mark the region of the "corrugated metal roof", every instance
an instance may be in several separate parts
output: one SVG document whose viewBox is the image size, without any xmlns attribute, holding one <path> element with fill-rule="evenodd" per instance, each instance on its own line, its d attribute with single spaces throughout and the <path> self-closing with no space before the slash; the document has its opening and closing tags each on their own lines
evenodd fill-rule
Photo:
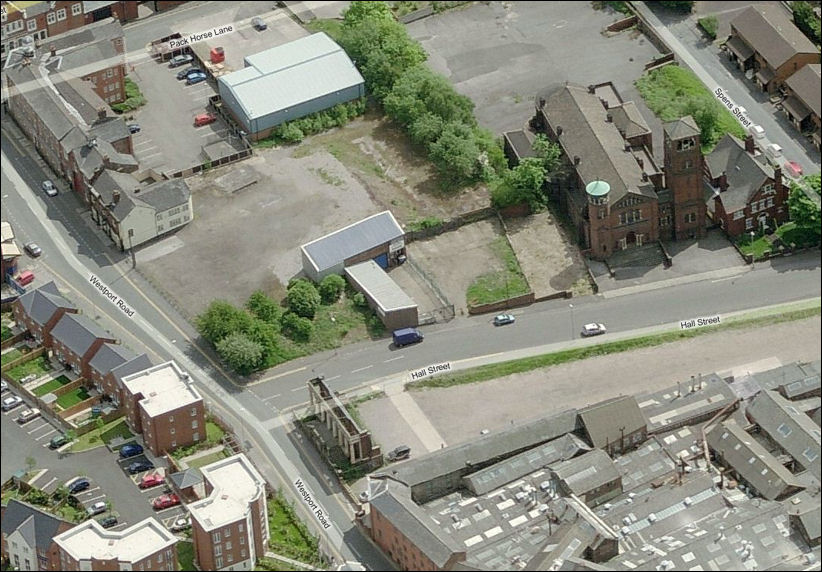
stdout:
<svg viewBox="0 0 822 572">
<path fill-rule="evenodd" d="M 584 495 L 591 491 L 621 478 L 619 471 L 610 456 L 601 449 L 595 449 L 577 457 L 551 466 L 557 478 L 565 482 L 570 491 L 577 495 Z"/>
<path fill-rule="evenodd" d="M 220 77 L 218 81 L 224 84 L 232 93 L 248 118 L 256 119 L 316 98 L 362 84 L 364 80 L 345 52 L 325 34 L 322 32 L 246 57 L 246 68 Z"/>
<path fill-rule="evenodd" d="M 301 247 L 316 268 L 319 273 L 340 264 L 345 260 L 360 253 L 404 236 L 404 232 L 390 211 L 383 211 L 304 245 Z"/>
<path fill-rule="evenodd" d="M 346 268 L 346 273 L 365 290 L 369 293 L 382 310 L 388 312 L 417 306 L 413 299 L 404 292 L 396 282 L 377 264 L 372 259 L 365 262 Z"/>
</svg>

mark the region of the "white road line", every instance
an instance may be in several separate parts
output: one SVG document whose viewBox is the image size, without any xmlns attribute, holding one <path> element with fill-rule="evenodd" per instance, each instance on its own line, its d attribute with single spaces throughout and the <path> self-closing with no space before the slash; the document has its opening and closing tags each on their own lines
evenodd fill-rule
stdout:
<svg viewBox="0 0 822 572">
<path fill-rule="evenodd" d="M 291 390 L 293 392 L 294 392 L 306 389 L 306 387 L 301 385 Z"/>
<path fill-rule="evenodd" d="M 47 437 L 56 432 L 56 429 L 52 428 L 51 431 L 48 432 L 44 434 L 39 437 L 35 438 L 36 441 L 38 441 L 46 437 Z"/>
<path fill-rule="evenodd" d="M 341 377 L 341 375 L 337 375 L 332 377 L 326 378 L 326 381 L 330 381 Z"/>
<path fill-rule="evenodd" d="M 146 161 L 148 158 L 160 155 L 162 155 L 162 152 L 157 152 L 146 155 L 138 154 L 139 158 L 140 156 L 141 161 Z"/>
<path fill-rule="evenodd" d="M 401 359 L 402 359 L 406 356 L 402 355 L 400 356 L 399 356 L 386 360 L 385 359 L 383 363 L 387 363 Z"/>
<path fill-rule="evenodd" d="M 373 367 L 373 363 L 372 365 L 366 366 L 365 367 L 356 369 L 351 371 L 351 373 L 355 373 L 369 369 Z"/>
<path fill-rule="evenodd" d="M 49 482 L 44 485 L 38 488 L 42 489 L 41 490 L 45 489 L 56 481 L 57 481 L 57 477 L 53 477 Z"/>
<path fill-rule="evenodd" d="M 97 500 L 106 498 L 106 495 L 104 494 L 97 496 L 87 500 L 92 503 L 99 501 Z"/>
<path fill-rule="evenodd" d="M 281 394 L 276 394 L 269 397 L 263 399 L 264 402 L 274 399 L 281 396 Z"/>
</svg>

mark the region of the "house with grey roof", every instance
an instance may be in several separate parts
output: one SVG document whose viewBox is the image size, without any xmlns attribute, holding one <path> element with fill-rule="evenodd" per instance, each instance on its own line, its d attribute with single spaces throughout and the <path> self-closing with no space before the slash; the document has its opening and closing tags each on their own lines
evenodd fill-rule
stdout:
<svg viewBox="0 0 822 572">
<path fill-rule="evenodd" d="M 604 503 L 622 494 L 622 476 L 616 465 L 609 455 L 601 449 L 595 449 L 569 460 L 560 462 L 551 466 L 552 475 L 557 484 L 557 490 L 564 496 L 576 495 L 591 508 Z"/>
<path fill-rule="evenodd" d="M 121 402 L 119 386 L 112 372 L 120 366 L 137 358 L 137 354 L 120 344 L 104 343 L 93 356 L 89 363 L 90 376 L 89 380 L 101 394 L 109 396 L 116 403 Z"/>
<path fill-rule="evenodd" d="M 364 80 L 344 50 L 322 31 L 243 58 L 245 66 L 241 69 L 219 77 L 217 83 L 224 107 L 253 141 L 267 137 L 280 124 L 365 96 Z"/>
<path fill-rule="evenodd" d="M 193 202 L 189 186 L 183 178 L 177 178 L 160 181 L 144 186 L 129 174 L 105 169 L 96 179 L 89 192 L 92 214 L 92 218 L 121 250 L 132 248 L 180 228 L 193 219 Z"/>
<path fill-rule="evenodd" d="M 744 142 L 730 134 L 725 134 L 705 159 L 706 202 L 714 220 L 730 237 L 738 237 L 751 231 L 760 232 L 767 227 L 773 229 L 789 219 L 787 200 L 790 189 L 784 185 L 780 166 L 770 166 L 755 149 L 753 136 L 749 135 Z"/>
<path fill-rule="evenodd" d="M 730 22 L 731 33 L 726 43 L 728 55 L 742 71 L 753 70 L 753 79 L 762 90 L 771 93 L 777 92 L 791 75 L 807 64 L 820 64 L 820 52 L 812 42 L 798 29 L 782 6 L 777 5 L 755 4 L 744 9 Z"/>
<path fill-rule="evenodd" d="M 104 343 L 116 343 L 117 341 L 113 336 L 104 330 L 92 320 L 81 314 L 65 314 L 52 329 L 52 343 L 51 348 L 54 356 L 61 362 L 69 366 L 77 373 L 89 380 L 90 373 L 89 362 Z"/>
<path fill-rule="evenodd" d="M 325 276 L 332 274 L 342 275 L 346 267 L 369 260 L 374 260 L 380 267 L 385 268 L 399 264 L 400 259 L 405 253 L 404 231 L 390 211 L 382 211 L 301 246 L 303 270 L 306 276 L 319 283 Z"/>
<path fill-rule="evenodd" d="M 761 391 L 752 400 L 746 410 L 749 418 L 783 450 L 789 454 L 802 468 L 807 470 L 817 479 L 822 481 L 822 460 L 820 456 L 822 447 L 820 428 L 804 413 L 792 403 L 774 391 Z"/>
<path fill-rule="evenodd" d="M 728 420 L 711 427 L 707 434 L 707 442 L 720 464 L 724 466 L 741 481 L 745 483 L 757 494 L 769 500 L 779 500 L 800 491 L 803 487 L 799 480 L 771 453 L 751 435 L 749 434 L 733 420 Z"/>
<path fill-rule="evenodd" d="M 578 417 L 582 432 L 593 446 L 604 450 L 611 455 L 624 452 L 634 448 L 645 441 L 647 436 L 647 428 L 645 419 L 634 396 L 621 396 L 603 401 L 579 410 Z"/>
<path fill-rule="evenodd" d="M 57 547 L 53 540 L 58 535 L 74 527 L 74 524 L 59 518 L 27 503 L 12 499 L 1 508 L 0 527 L 2 531 L 2 558 L 17 570 L 57 570 L 61 569 Z"/>
<path fill-rule="evenodd" d="M 54 327 L 65 313 L 78 313 L 78 308 L 60 294 L 55 283 L 51 281 L 36 289 L 28 291 L 13 302 L 12 308 L 16 323 L 22 328 L 26 329 L 37 342 L 48 347 L 52 345 L 51 333 Z"/>
<path fill-rule="evenodd" d="M 388 483 L 386 489 L 370 499 L 370 517 L 372 538 L 377 545 L 404 570 L 450 570 L 457 563 L 466 559 L 466 549 L 448 535 L 441 534 L 428 514 L 423 510 L 409 497 L 407 489 L 394 483 Z"/>
<path fill-rule="evenodd" d="M 818 63 L 804 66 L 787 79 L 785 86 L 786 98 L 782 104 L 786 114 L 795 128 L 802 132 L 810 133 L 814 143 L 819 150 L 821 142 L 822 122 L 822 86 L 822 66 Z"/>
</svg>

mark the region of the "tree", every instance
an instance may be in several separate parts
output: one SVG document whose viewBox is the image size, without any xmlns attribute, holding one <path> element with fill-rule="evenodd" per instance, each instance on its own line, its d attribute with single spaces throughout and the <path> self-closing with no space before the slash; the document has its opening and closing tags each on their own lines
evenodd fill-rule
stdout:
<svg viewBox="0 0 822 572">
<path fill-rule="evenodd" d="M 320 305 L 321 299 L 319 294 L 314 284 L 304 280 L 297 280 L 289 287 L 286 299 L 288 307 L 292 312 L 301 317 L 312 319 Z"/>
<path fill-rule="evenodd" d="M 277 323 L 282 312 L 279 305 L 261 290 L 256 290 L 249 298 L 246 304 L 246 308 L 262 321 L 270 323 Z"/>
<path fill-rule="evenodd" d="M 235 307 L 227 301 L 221 300 L 214 300 L 205 311 L 196 320 L 196 327 L 202 336 L 214 345 L 231 333 L 244 331 L 250 323 L 252 317 L 243 310 Z"/>
<path fill-rule="evenodd" d="M 331 304 L 337 301 L 345 288 L 345 281 L 340 275 L 332 274 L 325 277 L 320 284 L 318 290 L 324 304 Z"/>
<path fill-rule="evenodd" d="M 297 315 L 291 312 L 286 312 L 281 318 L 281 326 L 283 334 L 295 341 L 300 342 L 308 342 L 313 331 L 313 323 L 308 319 Z"/>
<path fill-rule="evenodd" d="M 721 135 L 717 130 L 719 122 L 721 108 L 715 100 L 702 97 L 691 97 L 684 105 L 683 110 L 685 115 L 691 115 L 699 128 L 701 133 L 701 140 L 703 145 L 710 146 Z"/>
<path fill-rule="evenodd" d="M 542 159 L 535 157 L 530 157 L 522 160 L 520 164 L 505 173 L 502 184 L 498 185 L 492 195 L 492 202 L 496 208 L 525 203 L 529 205 L 532 211 L 538 211 L 544 207 L 545 201 L 542 189 L 545 179 L 545 171 Z"/>
<path fill-rule="evenodd" d="M 820 215 L 820 208 L 809 198 L 797 183 L 792 183 L 788 200 L 788 204 L 791 220 L 795 222 L 797 226 L 813 235 L 818 243 L 822 232 L 822 218 Z"/>
<path fill-rule="evenodd" d="M 37 463 L 35 458 L 31 456 L 26 456 L 25 461 L 27 472 L 31 472 L 36 466 Z"/>
<path fill-rule="evenodd" d="M 384 1 L 366 1 L 360 0 L 351 2 L 348 8 L 343 11 L 343 27 L 353 27 L 382 20 L 387 21 L 395 21 L 389 6 Z"/>
<path fill-rule="evenodd" d="M 298 125 L 293 122 L 288 122 L 277 129 L 277 137 L 281 140 L 287 143 L 298 143 L 304 139 L 305 135 Z"/>
<path fill-rule="evenodd" d="M 242 375 L 246 375 L 254 370 L 262 364 L 263 350 L 260 344 L 250 339 L 245 333 L 235 332 L 220 340 L 216 345 L 217 352 L 224 361 L 234 370 Z"/>
<path fill-rule="evenodd" d="M 677 0 L 663 1 L 665 0 L 657 2 L 662 6 L 668 9 L 679 12 L 686 13 L 690 13 L 692 10 L 694 2 L 693 0 Z"/>
<path fill-rule="evenodd" d="M 550 141 L 544 134 L 537 134 L 532 146 L 535 153 L 542 161 L 546 174 L 546 180 L 550 180 L 557 175 L 561 174 L 563 169 L 562 154 L 562 149 L 560 145 Z"/>
<path fill-rule="evenodd" d="M 440 137 L 430 145 L 429 156 L 438 168 L 441 175 L 445 181 L 458 187 L 477 179 L 480 151 L 474 139 L 473 130 L 468 126 L 461 123 L 452 122 L 446 124 Z"/>
<path fill-rule="evenodd" d="M 433 72 L 423 65 L 417 65 L 403 72 L 384 101 L 386 113 L 403 125 L 407 127 L 426 112 L 433 114 L 446 122 L 454 121 L 473 126 L 476 122 L 473 113 L 474 105 L 470 99 L 457 93 L 447 79 Z"/>
<path fill-rule="evenodd" d="M 444 123 L 441 118 L 429 112 L 425 112 L 416 119 L 409 127 L 409 135 L 414 143 L 420 145 L 427 147 L 439 138 L 442 133 Z"/>
</svg>

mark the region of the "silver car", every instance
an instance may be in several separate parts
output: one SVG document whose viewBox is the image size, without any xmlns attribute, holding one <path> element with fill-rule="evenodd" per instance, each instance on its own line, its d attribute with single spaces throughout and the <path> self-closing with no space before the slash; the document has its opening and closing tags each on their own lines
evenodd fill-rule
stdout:
<svg viewBox="0 0 822 572">
<path fill-rule="evenodd" d="M 604 334 L 607 331 L 605 325 L 601 323 L 590 323 L 584 325 L 580 334 L 584 337 L 586 337 Z"/>
<path fill-rule="evenodd" d="M 41 184 L 42 189 L 49 197 L 53 197 L 58 195 L 58 191 L 54 183 L 50 180 L 46 180 Z"/>
</svg>

